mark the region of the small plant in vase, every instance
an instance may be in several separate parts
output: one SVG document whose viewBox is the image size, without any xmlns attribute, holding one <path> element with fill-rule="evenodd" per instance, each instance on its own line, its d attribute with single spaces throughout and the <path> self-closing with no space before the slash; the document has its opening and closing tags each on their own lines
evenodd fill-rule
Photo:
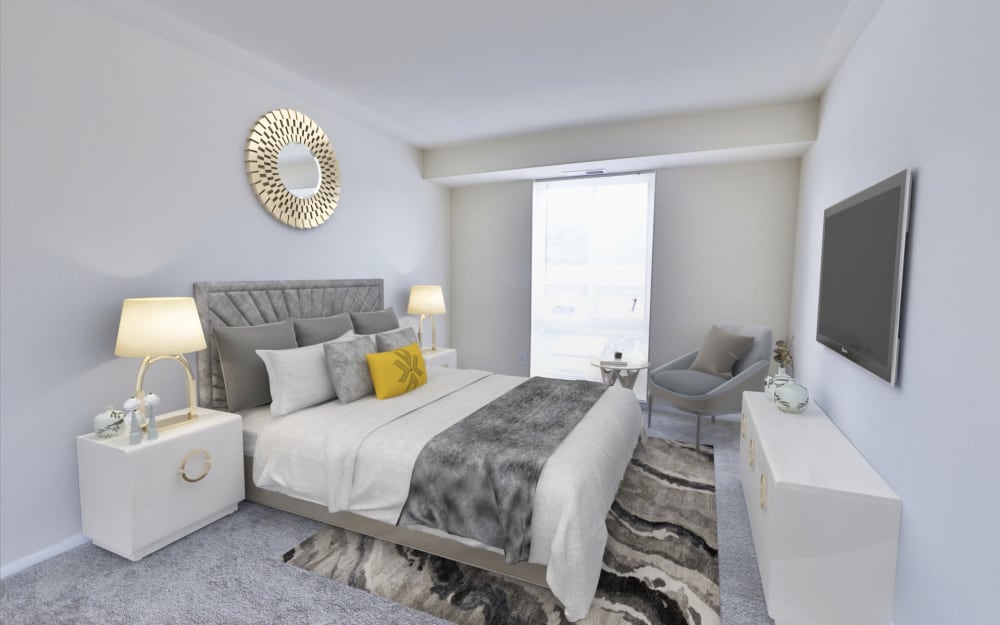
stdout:
<svg viewBox="0 0 1000 625">
<path fill-rule="evenodd" d="M 791 371 L 793 360 L 791 353 L 790 345 L 783 340 L 777 340 L 773 360 L 778 364 L 779 368 L 778 374 L 788 374 L 788 371 Z"/>
<path fill-rule="evenodd" d="M 778 364 L 778 371 L 773 375 L 769 375 L 765 381 L 765 394 L 770 399 L 775 399 L 774 393 L 777 388 L 793 381 L 792 376 L 787 371 L 791 369 L 793 361 L 789 342 L 782 340 L 778 340 L 775 345 L 773 360 Z"/>
</svg>

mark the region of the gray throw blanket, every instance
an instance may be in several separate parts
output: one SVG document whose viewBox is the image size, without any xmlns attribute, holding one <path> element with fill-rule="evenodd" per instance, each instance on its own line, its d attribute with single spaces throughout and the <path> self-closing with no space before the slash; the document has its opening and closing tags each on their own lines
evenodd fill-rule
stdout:
<svg viewBox="0 0 1000 625">
<path fill-rule="evenodd" d="M 408 497 L 397 524 L 421 524 L 504 549 L 506 561 L 512 563 L 527 560 L 530 554 L 532 505 L 537 482 L 543 466 L 551 454 L 608 387 L 596 382 L 532 377 L 431 439 L 420 452 L 414 467 Z"/>
</svg>

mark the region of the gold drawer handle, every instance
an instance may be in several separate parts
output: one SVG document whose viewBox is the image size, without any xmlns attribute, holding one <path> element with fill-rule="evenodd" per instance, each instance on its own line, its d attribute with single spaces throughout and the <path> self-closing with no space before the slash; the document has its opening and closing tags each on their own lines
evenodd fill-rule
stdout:
<svg viewBox="0 0 1000 625">
<path fill-rule="evenodd" d="M 741 438 L 745 438 L 746 430 L 747 419 L 745 413 L 742 413 L 741 417 Z"/>
<path fill-rule="evenodd" d="M 179 467 L 179 474 L 183 480 L 189 483 L 195 483 L 205 478 L 211 470 L 212 464 L 212 458 L 208 451 L 203 449 L 195 449 L 186 454 L 182 460 Z M 202 473 L 196 477 L 192 477 L 187 474 L 187 464 L 196 454 L 202 454 L 204 457 L 204 469 Z"/>
<path fill-rule="evenodd" d="M 767 503 L 767 482 L 765 474 L 761 474 L 760 481 L 760 496 L 759 494 L 760 502 L 760 508 L 762 511 L 766 511 Z"/>
<path fill-rule="evenodd" d="M 752 438 L 749 443 L 749 451 L 748 455 L 749 459 L 749 465 L 752 469 L 755 465 L 755 458 L 756 456 L 755 443 Z"/>
</svg>

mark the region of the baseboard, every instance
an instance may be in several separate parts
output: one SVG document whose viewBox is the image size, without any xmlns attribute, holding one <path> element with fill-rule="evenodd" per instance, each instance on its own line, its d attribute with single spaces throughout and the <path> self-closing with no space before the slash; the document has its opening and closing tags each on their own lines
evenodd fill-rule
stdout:
<svg viewBox="0 0 1000 625">
<path fill-rule="evenodd" d="M 0 580 L 19 572 L 43 561 L 58 555 L 90 541 L 83 534 L 78 534 L 67 538 L 53 545 L 0 567 Z"/>
</svg>

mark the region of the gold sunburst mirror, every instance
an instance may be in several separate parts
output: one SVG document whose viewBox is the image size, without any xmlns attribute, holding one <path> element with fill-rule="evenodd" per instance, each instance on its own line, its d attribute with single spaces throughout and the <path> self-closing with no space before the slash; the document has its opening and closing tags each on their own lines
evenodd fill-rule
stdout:
<svg viewBox="0 0 1000 625">
<path fill-rule="evenodd" d="M 339 203 L 341 187 L 338 161 L 327 136 L 319 125 L 303 113 L 287 109 L 276 109 L 262 116 L 255 124 L 250 133 L 245 154 L 246 168 L 251 185 L 264 207 L 276 218 L 291 227 L 305 229 L 319 226 L 331 216 Z"/>
</svg>

